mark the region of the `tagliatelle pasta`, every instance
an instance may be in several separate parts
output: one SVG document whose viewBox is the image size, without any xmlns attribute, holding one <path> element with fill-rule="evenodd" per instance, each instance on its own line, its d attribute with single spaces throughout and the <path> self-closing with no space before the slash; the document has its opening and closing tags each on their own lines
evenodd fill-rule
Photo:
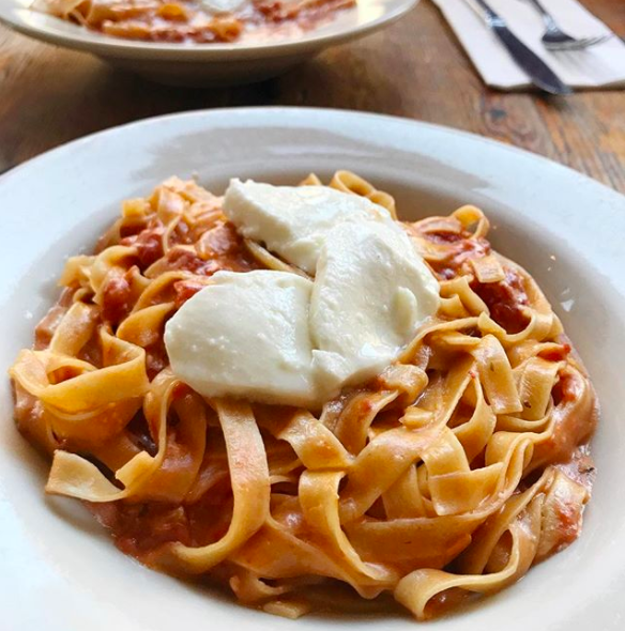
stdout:
<svg viewBox="0 0 625 631">
<path fill-rule="evenodd" d="M 46 491 L 81 499 L 111 532 L 118 547 L 151 567 L 183 576 L 208 576 L 230 587 L 241 602 L 292 619 L 320 606 L 348 607 L 349 595 L 337 601 L 337 584 L 345 583 L 358 598 L 383 601 L 386 592 L 421 620 L 440 613 L 474 595 L 494 593 L 519 579 L 536 563 L 570 544 L 578 536 L 594 472 L 587 445 L 597 420 L 597 406 L 592 384 L 544 295 L 528 272 L 490 249 L 487 218 L 476 207 L 464 206 L 447 217 L 432 217 L 402 225 L 440 282 L 441 307 L 434 320 L 425 323 L 395 363 L 370 382 L 346 389 L 319 412 L 231 399 L 204 399 L 172 373 L 163 340 L 164 325 L 185 301 L 208 284 L 218 269 L 242 273 L 261 268 L 304 274 L 257 243 L 242 239 L 221 211 L 221 199 L 194 183 L 172 178 L 157 188 L 151 197 L 125 201 L 121 216 L 100 241 L 95 255 L 70 258 L 61 279 L 63 296 L 36 328 L 34 348 L 21 351 L 12 369 L 17 427 L 30 441 L 53 457 Z M 381 204 L 396 218 L 394 198 L 350 172 L 337 172 L 329 185 Z M 321 180 L 311 174 L 302 184 L 319 185 Z"/>
<path fill-rule="evenodd" d="M 242 40 L 259 41 L 285 36 L 295 37 L 331 19 L 337 11 L 355 6 L 355 0 L 34 0 L 33 8 L 106 35 L 124 39 L 157 42 L 191 44 L 226 43 Z"/>
</svg>

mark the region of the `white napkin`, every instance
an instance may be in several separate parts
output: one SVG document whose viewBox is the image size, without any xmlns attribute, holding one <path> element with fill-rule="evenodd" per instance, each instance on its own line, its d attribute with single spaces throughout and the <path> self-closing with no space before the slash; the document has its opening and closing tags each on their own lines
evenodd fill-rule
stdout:
<svg viewBox="0 0 625 631">
<path fill-rule="evenodd" d="M 625 44 L 614 34 L 607 42 L 580 51 L 548 52 L 539 41 L 545 29 L 540 14 L 527 0 L 487 0 L 488 4 L 505 19 L 510 30 L 548 64 L 563 81 L 572 87 L 582 89 L 625 86 Z M 432 0 L 440 9 L 451 26 L 483 79 L 488 85 L 504 90 L 522 89 L 531 85 L 526 74 L 518 67 L 498 40 L 472 8 L 467 0 Z M 610 29 L 590 13 L 575 0 L 542 0 L 542 4 L 554 17 L 565 32 L 574 37 L 593 37 L 611 33 Z"/>
</svg>

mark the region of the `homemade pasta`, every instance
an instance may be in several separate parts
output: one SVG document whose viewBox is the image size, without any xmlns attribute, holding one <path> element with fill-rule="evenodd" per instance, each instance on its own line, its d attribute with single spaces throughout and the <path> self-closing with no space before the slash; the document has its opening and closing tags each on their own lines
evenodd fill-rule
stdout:
<svg viewBox="0 0 625 631">
<path fill-rule="evenodd" d="M 241 273 L 266 269 L 308 276 L 255 241 L 244 240 L 222 212 L 222 200 L 193 182 L 173 178 L 160 185 L 150 197 L 125 201 L 120 217 L 100 240 L 95 254 L 70 257 L 60 280 L 63 296 L 36 328 L 34 350 L 22 350 L 12 368 L 17 426 L 27 439 L 53 457 L 46 492 L 80 498 L 111 533 L 118 547 L 149 566 L 181 576 L 206 576 L 230 587 L 240 602 L 292 619 L 333 601 L 340 581 L 363 599 L 382 601 L 388 593 L 421 620 L 437 615 L 475 595 L 493 593 L 520 579 L 532 565 L 569 545 L 579 535 L 584 507 L 589 499 L 594 470 L 587 445 L 597 420 L 597 406 L 592 385 L 549 303 L 527 271 L 492 250 L 486 238 L 490 224 L 480 209 L 465 205 L 448 216 L 401 224 L 440 283 L 440 309 L 425 323 L 395 362 L 371 381 L 347 388 L 317 411 L 226 398 L 207 400 L 173 375 L 163 339 L 165 322 L 221 269 Z M 329 186 L 371 199 L 397 217 L 393 198 L 350 172 L 336 172 Z M 320 185 L 320 179 L 311 174 L 302 185 Z M 333 606 L 347 608 L 347 595 Z"/>
<path fill-rule="evenodd" d="M 35 0 L 33 8 L 106 35 L 124 39 L 168 43 L 199 44 L 233 42 L 244 38 L 248 41 L 260 41 L 282 36 L 297 36 L 332 18 L 337 11 L 355 6 L 356 0 Z"/>
</svg>

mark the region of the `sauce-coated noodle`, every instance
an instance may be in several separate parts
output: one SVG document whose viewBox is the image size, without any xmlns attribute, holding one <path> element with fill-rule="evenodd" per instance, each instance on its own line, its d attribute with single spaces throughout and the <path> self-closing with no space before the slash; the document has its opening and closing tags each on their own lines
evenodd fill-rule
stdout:
<svg viewBox="0 0 625 631">
<path fill-rule="evenodd" d="M 34 0 L 32 7 L 36 10 L 47 13 L 90 30 L 121 39 L 168 43 L 195 44 L 227 43 L 240 41 L 259 42 L 284 38 L 295 39 L 307 31 L 331 20 L 336 12 L 353 7 L 357 0 L 143 0 Z"/>
</svg>

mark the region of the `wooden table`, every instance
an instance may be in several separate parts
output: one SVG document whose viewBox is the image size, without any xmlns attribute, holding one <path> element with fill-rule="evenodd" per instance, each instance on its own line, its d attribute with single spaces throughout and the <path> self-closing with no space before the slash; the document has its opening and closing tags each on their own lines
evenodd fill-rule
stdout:
<svg viewBox="0 0 625 631">
<path fill-rule="evenodd" d="M 584 92 L 565 98 L 546 98 L 532 94 L 505 94 L 486 89 L 436 8 L 424 0 L 408 15 L 387 29 L 356 42 L 327 50 L 318 58 L 280 78 L 257 85 L 217 90 L 191 90 L 162 87 L 112 69 L 90 56 L 41 44 L 0 27 L 0 172 L 10 168 L 46 150 L 89 133 L 126 122 L 165 113 L 204 108 L 265 104 L 298 105 L 345 108 L 396 115 L 464 129 L 525 148 L 575 168 L 625 193 L 625 91 Z M 625 3 L 621 0 L 585 0 L 586 4 L 621 36 L 625 35 Z"/>
</svg>

